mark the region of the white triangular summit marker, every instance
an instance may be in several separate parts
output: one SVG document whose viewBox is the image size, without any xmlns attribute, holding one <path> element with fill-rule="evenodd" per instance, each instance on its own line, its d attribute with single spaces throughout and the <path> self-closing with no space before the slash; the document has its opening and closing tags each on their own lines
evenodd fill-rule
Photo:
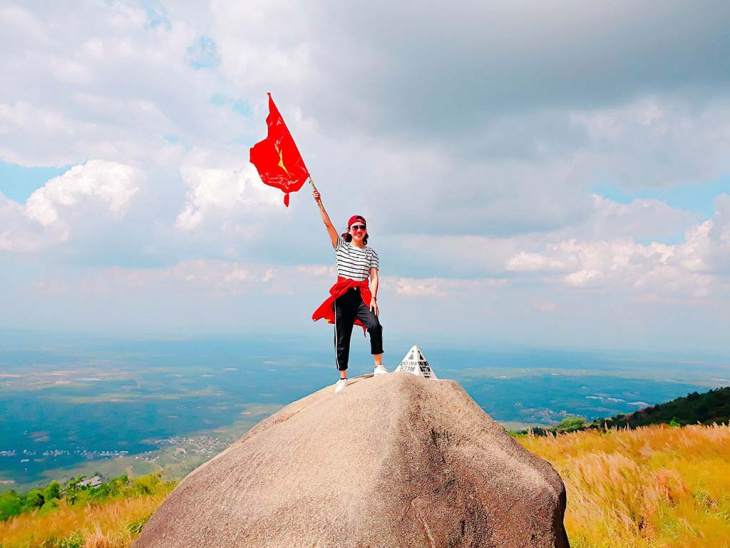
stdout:
<svg viewBox="0 0 730 548">
<path fill-rule="evenodd" d="M 408 352 L 402 361 L 396 369 L 395 372 L 401 371 L 409 373 L 429 379 L 438 380 L 433 370 L 425 358 L 417 345 L 414 345 Z"/>
</svg>

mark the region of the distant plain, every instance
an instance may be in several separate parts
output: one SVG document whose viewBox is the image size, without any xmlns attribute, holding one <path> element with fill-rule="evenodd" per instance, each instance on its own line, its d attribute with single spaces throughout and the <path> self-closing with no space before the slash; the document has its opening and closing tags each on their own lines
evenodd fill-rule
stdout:
<svg viewBox="0 0 730 548">
<path fill-rule="evenodd" d="M 71 335 L 4 332 L 0 354 L 0 491 L 98 471 L 107 476 L 128 472 L 147 473 L 163 467 L 179 477 L 217 453 L 260 420 L 285 405 L 332 383 L 336 375 L 328 336 L 306 339 L 251 337 L 192 340 L 105 339 Z M 631 412 L 643 406 L 660 403 L 691 392 L 730 385 L 730 359 L 716 356 L 686 356 L 623 352 L 514 348 L 447 349 L 421 344 L 421 349 L 440 378 L 457 380 L 486 412 L 508 428 L 553 424 L 567 416 L 576 415 L 591 419 Z M 351 376 L 372 371 L 366 346 L 354 333 Z M 393 341 L 386 353 L 386 365 L 392 370 L 412 344 Z"/>
</svg>

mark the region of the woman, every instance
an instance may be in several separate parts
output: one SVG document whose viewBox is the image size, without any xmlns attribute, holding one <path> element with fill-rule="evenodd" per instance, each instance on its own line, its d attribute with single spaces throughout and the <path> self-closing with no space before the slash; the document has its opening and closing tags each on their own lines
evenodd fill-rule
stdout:
<svg viewBox="0 0 730 548">
<path fill-rule="evenodd" d="M 374 356 L 374 375 L 388 373 L 382 364 L 382 327 L 378 318 L 379 309 L 377 303 L 379 261 L 377 253 L 366 245 L 368 240 L 366 221 L 362 216 L 356 215 L 350 218 L 346 232 L 340 236 L 331 221 L 322 203 L 320 193 L 314 189 L 313 196 L 319 205 L 322 219 L 326 227 L 336 254 L 338 280 L 330 290 L 331 296 L 314 313 L 313 320 L 324 318 L 329 323 L 335 323 L 335 345 L 337 365 L 340 375 L 335 387 L 335 393 L 347 386 L 347 373 L 351 335 L 355 322 L 367 330 L 370 336 L 371 352 Z"/>
</svg>

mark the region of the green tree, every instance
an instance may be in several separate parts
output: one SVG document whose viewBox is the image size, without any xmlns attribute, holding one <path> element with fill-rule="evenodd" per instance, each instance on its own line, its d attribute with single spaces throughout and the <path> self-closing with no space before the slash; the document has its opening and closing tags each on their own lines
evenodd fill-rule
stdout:
<svg viewBox="0 0 730 548">
<path fill-rule="evenodd" d="M 27 493 L 24 500 L 23 508 L 30 510 L 37 508 L 41 508 L 45 502 L 45 499 L 41 490 L 39 489 L 35 489 Z"/>
<path fill-rule="evenodd" d="M 133 479 L 134 491 L 140 494 L 152 494 L 156 493 L 159 486 L 161 473 L 157 473 L 151 474 Z"/>
<path fill-rule="evenodd" d="M 69 503 L 73 505 L 78 500 L 80 492 L 85 488 L 79 484 L 84 480 L 85 476 L 79 476 L 75 478 L 73 478 L 69 481 L 64 492 L 64 497 Z"/>
<path fill-rule="evenodd" d="M 0 494 L 0 521 L 5 521 L 10 518 L 21 513 L 22 507 L 22 501 L 20 497 L 16 492 L 11 490 L 11 491 Z"/>
<path fill-rule="evenodd" d="M 61 499 L 61 494 L 59 482 L 53 481 L 43 490 L 43 495 L 45 500 L 49 501 L 53 499 Z"/>
<path fill-rule="evenodd" d="M 570 432 L 584 429 L 585 423 L 585 419 L 581 417 L 568 417 L 564 419 L 557 425 L 556 430 L 559 432 Z"/>
<path fill-rule="evenodd" d="M 45 501 L 45 502 L 41 508 L 39 515 L 44 515 L 52 511 L 59 506 L 59 500 L 54 498 L 55 499 L 50 499 Z"/>
</svg>

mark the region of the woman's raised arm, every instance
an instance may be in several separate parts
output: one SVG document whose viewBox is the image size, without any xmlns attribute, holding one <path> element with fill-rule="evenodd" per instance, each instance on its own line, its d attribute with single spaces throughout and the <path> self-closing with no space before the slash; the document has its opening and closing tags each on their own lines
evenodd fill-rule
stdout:
<svg viewBox="0 0 730 548">
<path fill-rule="evenodd" d="M 338 235 L 337 231 L 331 221 L 322 203 L 321 196 L 318 190 L 315 189 L 313 192 L 313 196 L 315 200 L 320 206 L 320 211 L 322 219 L 326 227 L 332 243 L 333 247 L 336 247 L 337 243 Z"/>
</svg>

